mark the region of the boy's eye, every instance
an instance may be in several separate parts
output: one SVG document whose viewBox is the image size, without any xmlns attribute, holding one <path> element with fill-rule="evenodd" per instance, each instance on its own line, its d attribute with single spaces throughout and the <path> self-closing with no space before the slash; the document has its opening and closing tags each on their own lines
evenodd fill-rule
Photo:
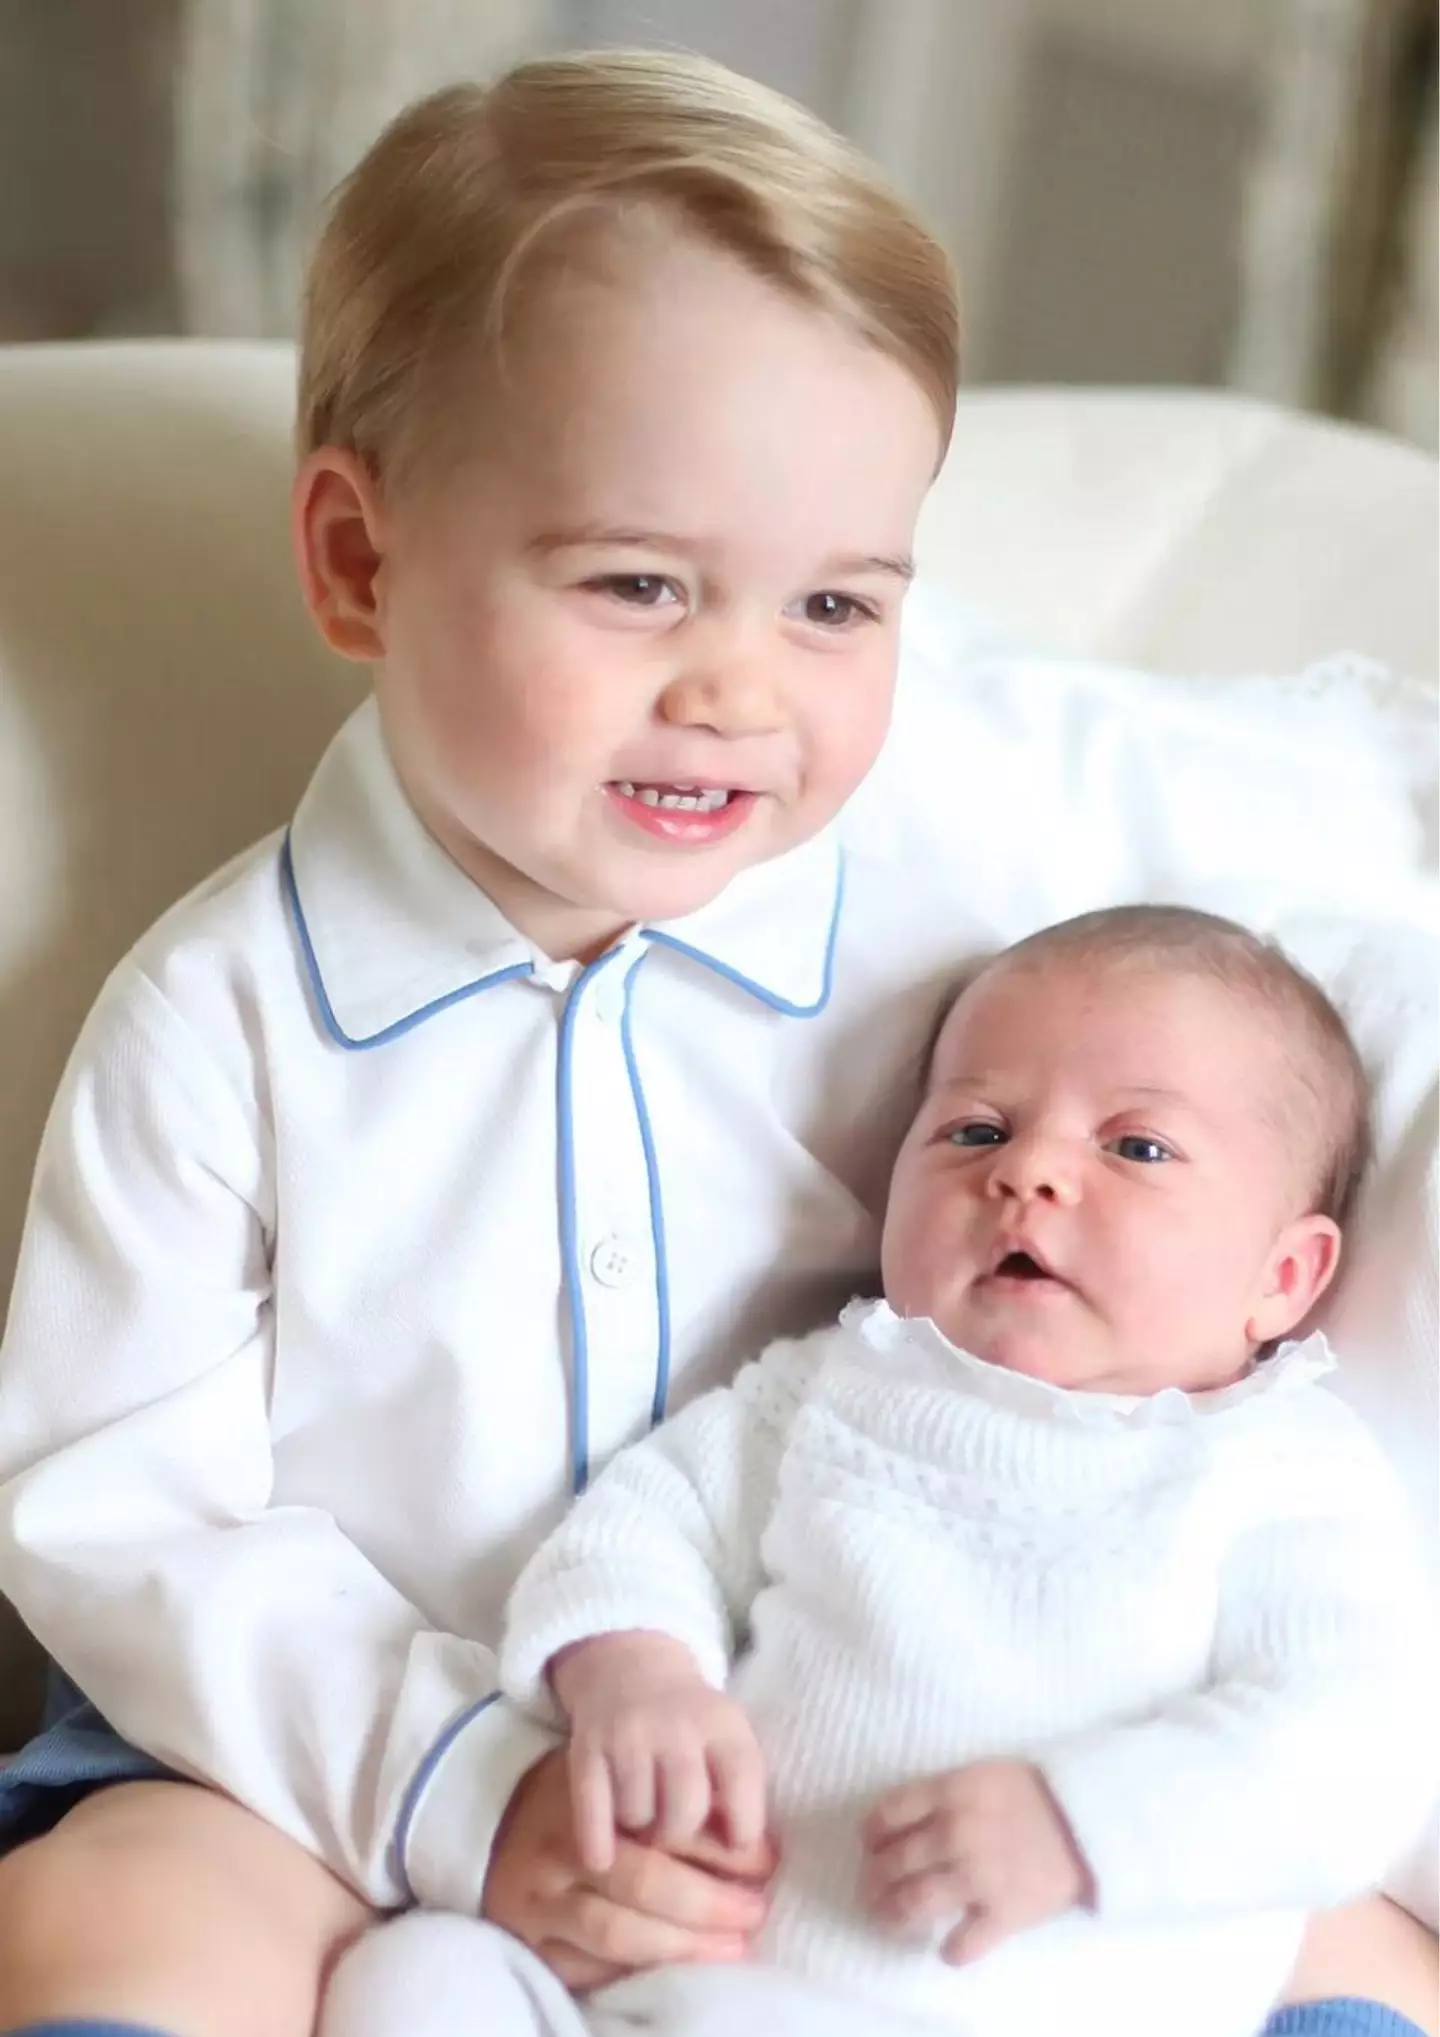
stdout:
<svg viewBox="0 0 1440 2037">
<path fill-rule="evenodd" d="M 587 583 L 592 590 L 611 595 L 627 605 L 639 607 L 657 607 L 676 596 L 671 582 L 662 576 L 646 574 L 603 575 Z"/>
<path fill-rule="evenodd" d="M 1142 1164 L 1155 1164 L 1172 1160 L 1174 1156 L 1170 1149 L 1160 1141 L 1146 1135 L 1131 1134 L 1118 1137 L 1109 1142 L 1107 1150 L 1125 1160 Z"/>
<path fill-rule="evenodd" d="M 828 629 L 842 629 L 859 621 L 875 621 L 878 612 L 870 605 L 853 596 L 831 590 L 822 590 L 803 597 L 796 604 L 805 622 Z"/>
<path fill-rule="evenodd" d="M 1006 1142 L 1006 1134 L 1003 1127 L 991 1121 L 972 1121 L 950 1127 L 945 1136 L 952 1145 L 964 1148 L 981 1148 L 1001 1145 Z"/>
</svg>

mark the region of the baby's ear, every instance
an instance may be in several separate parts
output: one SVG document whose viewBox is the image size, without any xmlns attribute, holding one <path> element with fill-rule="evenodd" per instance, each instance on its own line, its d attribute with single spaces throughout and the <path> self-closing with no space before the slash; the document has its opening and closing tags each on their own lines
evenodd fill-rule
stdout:
<svg viewBox="0 0 1440 2037">
<path fill-rule="evenodd" d="M 1316 1213 L 1292 1221 L 1281 1232 L 1267 1259 L 1257 1299 L 1246 1325 L 1246 1335 L 1255 1346 L 1265 1345 L 1288 1334 L 1304 1320 L 1333 1280 L 1340 1259 L 1341 1233 L 1333 1219 Z"/>
</svg>

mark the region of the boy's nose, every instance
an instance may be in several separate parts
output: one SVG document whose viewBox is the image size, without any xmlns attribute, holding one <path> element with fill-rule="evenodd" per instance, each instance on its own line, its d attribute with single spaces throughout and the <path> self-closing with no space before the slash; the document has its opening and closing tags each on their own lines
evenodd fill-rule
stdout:
<svg viewBox="0 0 1440 2037">
<path fill-rule="evenodd" d="M 1014 1138 L 996 1149 L 986 1186 L 988 1194 L 995 1200 L 1037 1200 L 1070 1207 L 1078 1201 L 1080 1192 L 1077 1158 L 1055 1141 Z"/>
<path fill-rule="evenodd" d="M 693 662 L 673 678 L 665 690 L 660 704 L 662 718 L 676 727 L 706 727 L 728 737 L 772 733 L 784 724 L 779 691 L 766 674 L 762 660 L 754 657 L 721 661 L 717 659 Z"/>
</svg>

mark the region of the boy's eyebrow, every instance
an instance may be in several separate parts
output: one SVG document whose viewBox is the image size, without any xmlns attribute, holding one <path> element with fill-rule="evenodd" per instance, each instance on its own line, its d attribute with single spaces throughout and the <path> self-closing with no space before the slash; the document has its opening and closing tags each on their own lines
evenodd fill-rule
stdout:
<svg viewBox="0 0 1440 2037">
<path fill-rule="evenodd" d="M 589 546 L 630 547 L 671 552 L 692 558 L 705 548 L 700 542 L 672 533 L 629 527 L 594 525 L 579 525 L 541 533 L 529 541 L 527 549 L 533 553 L 546 554 L 567 548 Z M 884 573 L 908 583 L 915 577 L 915 562 L 909 554 L 839 554 L 824 561 L 820 569 L 823 574 Z"/>
</svg>

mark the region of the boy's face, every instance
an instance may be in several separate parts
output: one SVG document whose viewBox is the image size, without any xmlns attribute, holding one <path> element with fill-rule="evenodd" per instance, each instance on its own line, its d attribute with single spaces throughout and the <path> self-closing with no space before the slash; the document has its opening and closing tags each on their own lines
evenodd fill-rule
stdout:
<svg viewBox="0 0 1440 2037">
<path fill-rule="evenodd" d="M 1336 1226 L 1324 1216 L 1300 1215 L 1306 1187 L 1277 1111 L 1295 1084 L 1273 1026 L 1244 999 L 1211 980 L 1141 964 L 1060 959 L 992 968 L 961 998 L 939 1038 L 928 1094 L 904 1144 L 893 1179 L 882 1248 L 886 1295 L 900 1316 L 930 1317 L 952 1342 L 993 1363 L 1061 1386 L 1127 1394 L 1221 1386 L 1243 1375 L 1257 1346 L 1294 1328 L 1330 1280 L 1339 1247 Z"/>
<path fill-rule="evenodd" d="M 923 392 L 899 366 L 758 280 L 732 259 L 671 235 L 588 261 L 545 294 L 507 350 L 504 385 L 477 389 L 479 444 L 448 478 L 390 504 L 364 501 L 381 712 L 398 770 L 429 829 L 523 932 L 553 956 L 594 954 L 632 921 L 682 916 L 714 898 L 740 869 L 800 844 L 833 817 L 872 764 L 888 723 L 904 577 L 916 518 L 938 456 L 937 424 Z"/>
</svg>

